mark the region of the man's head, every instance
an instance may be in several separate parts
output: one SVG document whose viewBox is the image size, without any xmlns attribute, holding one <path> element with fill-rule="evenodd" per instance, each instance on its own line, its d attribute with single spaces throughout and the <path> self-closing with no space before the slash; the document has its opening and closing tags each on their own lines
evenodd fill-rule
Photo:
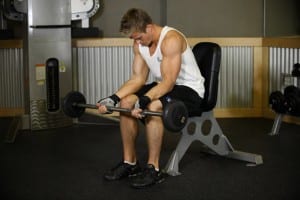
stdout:
<svg viewBox="0 0 300 200">
<path fill-rule="evenodd" d="M 153 23 L 151 18 L 144 10 L 135 8 L 131 8 L 133 9 L 129 9 L 123 16 L 121 20 L 120 28 L 120 32 L 128 36 L 134 32 L 146 33 L 147 24 L 148 25 Z"/>
</svg>

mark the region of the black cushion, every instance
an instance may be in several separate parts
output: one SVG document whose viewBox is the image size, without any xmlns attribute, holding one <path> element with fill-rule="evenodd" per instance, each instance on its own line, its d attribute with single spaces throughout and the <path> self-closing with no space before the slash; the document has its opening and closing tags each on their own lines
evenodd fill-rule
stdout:
<svg viewBox="0 0 300 200">
<path fill-rule="evenodd" d="M 193 52 L 202 75 L 205 79 L 205 80 L 204 84 L 205 88 L 204 98 L 201 105 L 200 106 L 200 112 L 208 111 L 212 110 L 215 106 L 217 101 L 218 90 L 219 74 L 221 55 L 221 49 L 219 45 L 215 43 L 209 42 L 200 42 L 193 47 Z"/>
</svg>

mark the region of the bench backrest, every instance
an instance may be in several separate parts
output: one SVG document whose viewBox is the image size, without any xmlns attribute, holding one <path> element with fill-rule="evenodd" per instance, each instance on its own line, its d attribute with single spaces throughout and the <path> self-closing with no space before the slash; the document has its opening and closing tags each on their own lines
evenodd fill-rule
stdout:
<svg viewBox="0 0 300 200">
<path fill-rule="evenodd" d="M 209 111 L 213 109 L 215 107 L 217 100 L 218 91 L 219 73 L 221 57 L 221 48 L 218 44 L 210 42 L 200 42 L 193 47 L 193 52 L 202 75 L 205 79 L 205 91 L 203 103 L 202 102 L 201 109 L 203 111 Z"/>
</svg>

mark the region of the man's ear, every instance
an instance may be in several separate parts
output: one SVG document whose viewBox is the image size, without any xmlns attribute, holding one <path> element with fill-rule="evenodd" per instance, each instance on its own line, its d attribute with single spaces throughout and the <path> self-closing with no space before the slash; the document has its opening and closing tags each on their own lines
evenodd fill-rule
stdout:
<svg viewBox="0 0 300 200">
<path fill-rule="evenodd" d="M 152 24 L 148 24 L 147 26 L 146 24 L 146 33 L 151 33 L 153 29 L 153 25 Z"/>
</svg>

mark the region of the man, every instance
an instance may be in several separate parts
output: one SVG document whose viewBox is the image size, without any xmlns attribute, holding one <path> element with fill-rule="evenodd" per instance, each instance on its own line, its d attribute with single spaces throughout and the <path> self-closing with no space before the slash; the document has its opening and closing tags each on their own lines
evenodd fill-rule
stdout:
<svg viewBox="0 0 300 200">
<path fill-rule="evenodd" d="M 121 107 L 133 110 L 130 114 L 120 113 L 120 124 L 121 136 L 123 144 L 123 161 L 105 174 L 104 178 L 108 180 L 118 180 L 126 177 L 137 176 L 132 181 L 131 186 L 138 188 L 145 187 L 162 182 L 164 179 L 160 170 L 159 162 L 160 154 L 163 138 L 164 128 L 161 117 L 153 116 L 142 116 L 142 110 L 147 109 L 153 111 L 162 111 L 164 106 L 173 99 L 182 100 L 185 104 L 191 116 L 201 103 L 204 93 L 204 79 L 201 75 L 193 54 L 184 35 L 175 29 L 166 26 L 162 27 L 152 22 L 151 17 L 143 10 L 134 8 L 127 11 L 122 18 L 120 28 L 120 32 L 133 39 L 134 58 L 132 68 L 132 75 L 130 79 L 121 86 L 117 92 L 109 97 L 100 100 L 98 104 L 100 113 L 107 113 L 106 106 L 114 106 L 119 102 Z M 144 119 L 148 149 L 148 160 L 146 168 L 142 172 L 138 162 L 137 154 L 135 148 L 135 142 L 138 135 L 138 119 Z M 150 84 L 146 84 L 149 73 L 152 73 L 158 81 Z"/>
</svg>

